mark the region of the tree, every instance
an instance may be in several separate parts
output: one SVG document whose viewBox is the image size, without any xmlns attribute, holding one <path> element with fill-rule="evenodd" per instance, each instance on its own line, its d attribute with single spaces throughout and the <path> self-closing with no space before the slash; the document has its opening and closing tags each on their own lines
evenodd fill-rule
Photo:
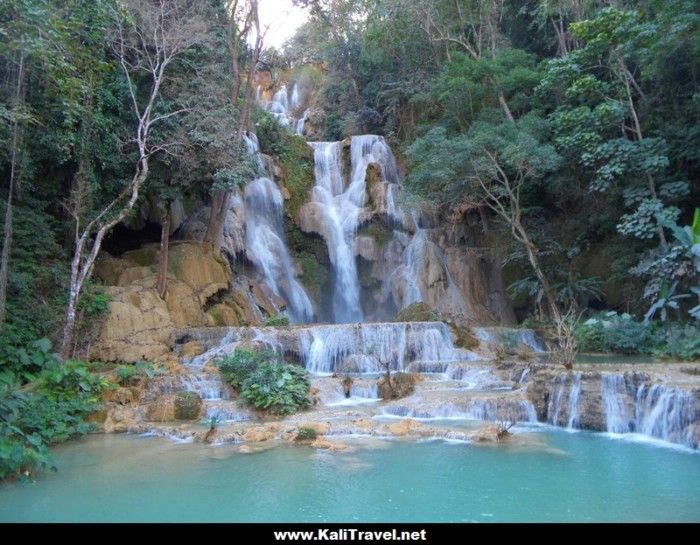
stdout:
<svg viewBox="0 0 700 545">
<path fill-rule="evenodd" d="M 167 150 L 169 142 L 161 142 L 156 145 L 150 142 L 153 126 L 171 117 L 183 113 L 181 110 L 163 111 L 159 99 L 168 66 L 183 53 L 203 39 L 206 28 L 198 3 L 187 0 L 160 0 L 150 3 L 143 3 L 137 0 L 128 0 L 122 3 L 121 9 L 113 11 L 113 22 L 115 26 L 114 53 L 123 73 L 133 113 L 137 121 L 133 136 L 137 157 L 133 175 L 117 195 L 88 219 L 81 216 L 83 194 L 74 195 L 70 212 L 75 225 L 70 274 L 69 300 L 66 310 L 61 351 L 62 358 L 68 358 L 72 350 L 75 327 L 77 305 L 84 286 L 91 274 L 105 235 L 128 215 L 137 201 L 141 187 L 148 175 L 150 157 L 157 152 Z"/>
<path fill-rule="evenodd" d="M 249 0 L 246 7 L 240 7 L 236 0 L 229 3 L 230 14 L 226 24 L 225 32 L 230 62 L 230 109 L 238 113 L 238 126 L 235 134 L 232 164 L 227 168 L 219 171 L 212 195 L 210 216 L 204 240 L 216 251 L 220 251 L 226 217 L 232 190 L 240 186 L 247 180 L 245 174 L 249 172 L 248 154 L 243 141 L 244 132 L 250 129 L 250 119 L 252 104 L 254 99 L 253 78 L 263 46 L 264 33 L 260 25 L 257 0 Z M 254 31 L 254 44 L 249 54 L 245 81 L 244 83 L 239 56 L 241 47 L 251 31 Z M 242 104 L 239 105 L 241 88 L 243 91 Z"/>
</svg>

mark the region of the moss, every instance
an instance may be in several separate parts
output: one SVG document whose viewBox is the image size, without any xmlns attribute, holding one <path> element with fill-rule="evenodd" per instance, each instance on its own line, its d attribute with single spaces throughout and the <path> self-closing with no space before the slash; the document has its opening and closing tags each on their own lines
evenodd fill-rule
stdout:
<svg viewBox="0 0 700 545">
<path fill-rule="evenodd" d="M 155 266 L 158 251 L 155 247 L 146 247 L 126 252 L 121 257 L 143 267 Z"/>
<path fill-rule="evenodd" d="M 202 405 L 202 398 L 195 392 L 187 391 L 177 393 L 174 398 L 175 416 L 176 420 L 195 420 L 199 418 Z"/>
<path fill-rule="evenodd" d="M 298 430 L 297 435 L 295 439 L 297 441 L 311 441 L 315 440 L 318 436 L 317 430 L 312 427 L 308 426 L 301 426 Z"/>
<path fill-rule="evenodd" d="M 332 292 L 331 279 L 331 268 L 326 243 L 321 237 L 315 234 L 309 234 L 302 232 L 294 222 L 287 218 L 285 222 L 285 230 L 289 249 L 297 264 L 301 266 L 303 273 L 299 279 L 311 297 L 317 304 L 321 315 L 330 312 L 330 296 Z"/>
<path fill-rule="evenodd" d="M 358 236 L 369 236 L 376 242 L 379 248 L 382 248 L 388 244 L 391 240 L 393 235 L 393 231 L 380 222 L 373 221 L 362 226 L 358 231 Z"/>
<path fill-rule="evenodd" d="M 397 322 L 421 322 L 442 321 L 440 315 L 432 309 L 425 303 L 421 302 L 417 302 L 411 304 L 397 313 L 392 321 Z"/>
<path fill-rule="evenodd" d="M 288 214 L 298 223 L 299 210 L 302 205 L 309 200 L 309 194 L 314 185 L 314 158 L 313 151 L 303 138 L 296 135 L 287 134 L 283 136 L 282 149 L 278 156 L 283 169 L 285 182 L 290 194 L 287 206 Z"/>
<path fill-rule="evenodd" d="M 479 346 L 480 342 L 474 335 L 473 330 L 469 327 L 460 327 L 454 324 L 450 324 L 450 328 L 453 334 L 455 346 L 466 349 L 473 349 Z"/>
</svg>

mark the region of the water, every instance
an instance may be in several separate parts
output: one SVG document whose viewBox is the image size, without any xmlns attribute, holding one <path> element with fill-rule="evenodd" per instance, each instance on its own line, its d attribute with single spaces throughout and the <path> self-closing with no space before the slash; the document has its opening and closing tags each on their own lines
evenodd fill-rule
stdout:
<svg viewBox="0 0 700 545">
<path fill-rule="evenodd" d="M 363 316 L 360 301 L 360 286 L 352 243 L 352 238 L 355 232 L 360 208 L 364 203 L 364 179 L 360 190 L 352 185 L 345 191 L 342 170 L 342 144 L 338 142 L 322 142 L 311 144 L 314 149 L 315 165 L 315 185 L 312 192 L 312 202 L 316 204 L 322 220 L 321 233 L 326 241 L 334 277 L 333 314 L 335 323 L 347 323 L 362 322 Z"/>
<path fill-rule="evenodd" d="M 214 447 L 198 444 L 173 444 L 162 439 L 127 436 L 94 436 L 55 448 L 59 472 L 44 474 L 35 484 L 10 483 L 0 486 L 0 521 L 83 522 L 131 521 L 196 522 L 283 522 L 376 521 L 495 522 L 658 521 L 700 522 L 700 460 L 699 455 L 606 438 L 596 434 L 548 432 L 540 434 L 547 444 L 546 448 L 494 448 L 441 442 L 381 442 L 374 448 L 346 453 L 317 452 L 305 447 L 282 446 L 255 454 L 237 454 L 235 446 Z"/>
<path fill-rule="evenodd" d="M 261 177 L 250 182 L 245 186 L 246 226 L 246 245 L 248 256 L 262 274 L 268 285 L 276 295 L 286 300 L 289 306 L 288 310 L 291 321 L 295 323 L 307 323 L 313 319 L 313 311 L 310 299 L 294 275 L 295 268 L 287 247 L 283 227 L 283 197 L 277 185 L 269 178 Z"/>
</svg>

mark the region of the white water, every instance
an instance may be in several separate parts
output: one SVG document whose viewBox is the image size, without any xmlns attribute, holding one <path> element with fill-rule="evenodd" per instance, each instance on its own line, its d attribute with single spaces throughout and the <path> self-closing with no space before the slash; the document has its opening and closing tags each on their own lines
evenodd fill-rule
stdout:
<svg viewBox="0 0 700 545">
<path fill-rule="evenodd" d="M 694 424 L 698 418 L 695 399 L 691 392 L 658 384 L 650 385 L 641 385 L 637 391 L 635 407 L 635 427 L 637 431 L 650 436 L 690 446 L 694 446 Z"/>
<path fill-rule="evenodd" d="M 547 421 L 555 425 L 564 426 L 571 429 L 576 428 L 580 426 L 580 414 L 579 399 L 581 388 L 581 373 L 571 373 L 567 375 L 557 375 L 553 381 L 547 408 Z"/>
<path fill-rule="evenodd" d="M 245 190 L 246 224 L 246 246 L 249 258 L 263 275 L 267 284 L 275 294 L 287 301 L 289 317 L 293 323 L 308 323 L 314 318 L 311 302 L 303 288 L 294 275 L 295 268 L 285 242 L 283 226 L 283 199 L 280 191 L 276 184 L 268 178 L 259 178 L 247 184 Z"/>
<path fill-rule="evenodd" d="M 315 169 L 315 185 L 312 192 L 311 201 L 317 203 L 323 225 L 322 232 L 327 244 L 334 277 L 333 314 L 335 323 L 346 323 L 361 322 L 363 317 L 360 301 L 360 287 L 353 247 L 353 238 L 357 225 L 357 218 L 363 202 L 357 203 L 355 199 L 358 195 L 356 189 L 351 189 L 352 185 L 345 191 L 342 168 L 342 144 L 338 142 L 310 143 L 314 149 Z"/>
<path fill-rule="evenodd" d="M 603 373 L 601 377 L 601 395 L 605 411 L 605 422 L 607 431 L 614 433 L 626 433 L 634 431 L 634 421 L 625 402 L 627 397 L 625 380 L 623 376 L 618 374 Z"/>
</svg>

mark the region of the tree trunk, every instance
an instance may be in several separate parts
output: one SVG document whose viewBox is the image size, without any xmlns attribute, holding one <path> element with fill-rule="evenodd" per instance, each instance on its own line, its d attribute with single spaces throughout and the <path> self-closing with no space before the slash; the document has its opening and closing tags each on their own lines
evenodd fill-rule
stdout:
<svg viewBox="0 0 700 545">
<path fill-rule="evenodd" d="M 170 202 L 166 202 L 165 208 L 162 214 L 161 227 L 161 236 L 159 256 L 158 261 L 157 290 L 161 299 L 165 299 L 165 295 L 167 290 L 167 278 L 168 268 L 170 225 Z"/>
<path fill-rule="evenodd" d="M 209 221 L 207 225 L 207 229 L 205 234 L 204 241 L 209 244 L 217 254 L 222 246 L 223 234 L 230 196 L 229 192 L 218 190 L 213 193 Z"/>
<path fill-rule="evenodd" d="M 0 267 L 0 328 L 4 324 L 6 316 L 7 290 L 9 271 L 9 264 L 11 251 L 13 231 L 13 196 L 15 189 L 15 182 L 17 170 L 17 161 L 19 125 L 16 113 L 13 123 L 10 177 L 4 225 L 4 236 L 2 253 Z M 20 54 L 15 94 L 15 107 L 19 106 L 21 98 L 24 67 L 24 60 L 23 53 Z"/>
</svg>

